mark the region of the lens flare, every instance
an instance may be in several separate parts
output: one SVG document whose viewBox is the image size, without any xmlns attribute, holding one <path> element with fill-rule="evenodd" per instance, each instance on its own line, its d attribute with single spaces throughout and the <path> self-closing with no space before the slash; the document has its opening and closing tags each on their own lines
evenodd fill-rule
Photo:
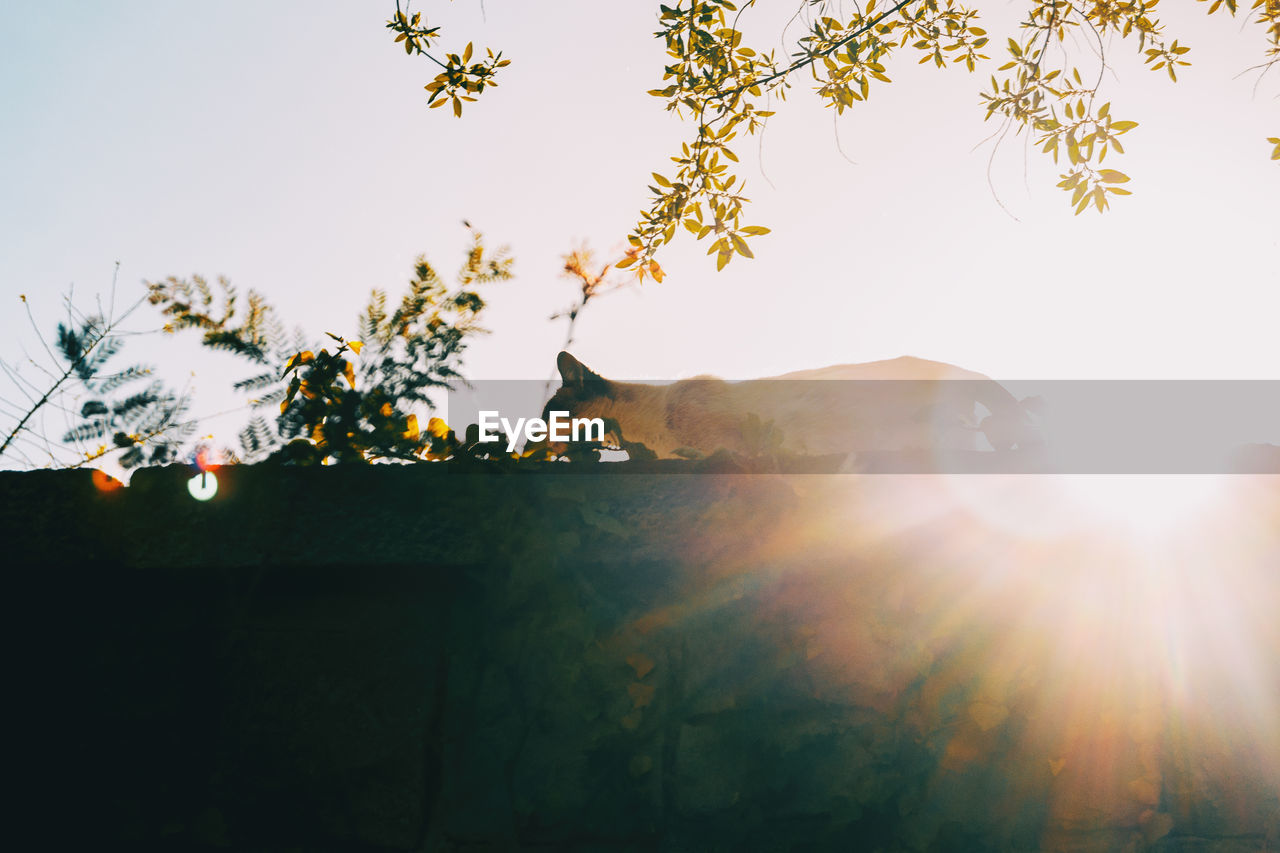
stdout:
<svg viewBox="0 0 1280 853">
<path fill-rule="evenodd" d="M 1199 523 L 1217 507 L 1223 484 L 1221 477 L 1208 475 L 1081 475 L 1060 478 L 1068 501 L 1090 524 L 1121 529 L 1143 538 L 1157 538 L 1174 532 L 1186 525 Z"/>
<path fill-rule="evenodd" d="M 1136 540 L 1153 541 L 1186 534 L 1224 510 L 1222 499 L 1225 477 L 1214 475 L 1019 475 L 1002 476 L 956 475 L 947 478 L 948 487 L 957 503 L 990 528 L 1019 537 L 1047 539 L 1062 536 L 1122 535 Z"/>
<path fill-rule="evenodd" d="M 202 471 L 190 479 L 187 484 L 189 492 L 193 498 L 199 501 L 209 501 L 217 494 L 218 484 L 216 475 L 210 471 Z"/>
<path fill-rule="evenodd" d="M 124 486 L 120 481 L 100 470 L 94 469 L 92 472 L 92 481 L 94 486 L 99 492 L 106 493 L 111 493 L 116 491 Z"/>
</svg>

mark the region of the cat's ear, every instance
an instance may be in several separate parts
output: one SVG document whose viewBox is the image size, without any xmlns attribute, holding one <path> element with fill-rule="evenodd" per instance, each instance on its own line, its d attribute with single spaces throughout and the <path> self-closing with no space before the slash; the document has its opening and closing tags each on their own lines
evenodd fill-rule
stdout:
<svg viewBox="0 0 1280 853">
<path fill-rule="evenodd" d="M 566 351 L 561 351 L 557 357 L 556 365 L 562 380 L 562 384 L 566 387 L 580 386 L 583 382 L 583 375 L 586 369 L 576 358 Z"/>
<path fill-rule="evenodd" d="M 563 387 L 573 389 L 582 390 L 592 385 L 598 393 L 609 384 L 607 380 L 592 371 L 567 352 L 563 351 L 557 355 L 557 368 L 561 377 Z"/>
</svg>

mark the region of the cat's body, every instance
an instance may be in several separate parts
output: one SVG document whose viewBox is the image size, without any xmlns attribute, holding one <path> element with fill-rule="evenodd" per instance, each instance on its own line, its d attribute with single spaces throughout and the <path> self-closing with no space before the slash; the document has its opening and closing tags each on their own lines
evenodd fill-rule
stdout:
<svg viewBox="0 0 1280 853">
<path fill-rule="evenodd" d="M 683 447 L 707 454 L 721 448 L 747 453 L 760 451 L 759 429 L 748 423 L 753 415 L 780 435 L 780 451 L 811 455 L 872 451 L 1009 449 L 1031 445 L 1033 429 L 1019 403 L 1008 391 L 988 377 L 947 364 L 910 357 L 800 371 L 772 378 L 731 382 L 705 376 L 665 385 L 617 382 L 603 378 L 563 351 L 557 361 L 563 384 L 546 406 L 546 411 L 567 411 L 572 416 L 616 419 L 626 441 L 642 443 L 660 456 L 670 456 Z"/>
</svg>

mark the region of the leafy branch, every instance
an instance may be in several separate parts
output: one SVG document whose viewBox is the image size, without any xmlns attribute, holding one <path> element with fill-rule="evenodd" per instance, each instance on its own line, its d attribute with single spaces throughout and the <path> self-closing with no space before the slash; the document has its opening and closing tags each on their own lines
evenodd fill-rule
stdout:
<svg viewBox="0 0 1280 853">
<path fill-rule="evenodd" d="M 612 269 L 624 268 L 633 263 L 637 253 L 634 249 L 628 250 L 618 262 L 603 265 L 598 272 L 592 272 L 594 253 L 584 245 L 563 256 L 562 277 L 576 281 L 579 286 L 579 292 L 576 300 L 570 307 L 551 316 L 550 320 L 568 319 L 566 338 L 561 350 L 570 350 L 574 341 L 575 327 L 579 316 L 590 301 L 600 295 L 624 286 L 624 282 L 610 276 Z M 665 275 L 655 262 L 650 262 L 649 273 L 660 283 Z"/>
<path fill-rule="evenodd" d="M 107 372 L 111 362 L 124 346 L 123 323 L 142 302 L 141 298 L 117 317 L 113 313 L 117 263 L 112 285 L 112 305 L 89 315 L 81 314 L 67 296 L 67 320 L 58 324 L 52 347 L 40 336 L 43 347 L 56 366 L 54 372 L 41 368 L 52 380 L 37 398 L 27 392 L 35 386 L 20 376 L 15 368 L 0 364 L 7 376 L 30 401 L 0 445 L 0 457 L 23 440 L 43 442 L 52 463 L 76 468 L 122 451 L 119 462 L 126 469 L 145 464 L 164 464 L 176 458 L 182 444 L 195 428 L 194 423 L 182 420 L 188 409 L 188 397 L 170 390 L 159 380 L 150 380 L 143 390 L 134 390 L 122 397 L 118 393 L 134 388 L 153 374 L 152 368 L 137 364 Z M 32 419 L 50 407 L 60 409 L 70 421 L 61 441 L 77 445 L 96 440 L 110 440 L 82 453 L 75 462 L 60 462 L 43 429 L 32 430 Z M 90 397 L 77 407 L 70 386 L 77 385 Z M 20 296 L 33 327 L 39 333 L 25 296 Z"/>
<path fill-rule="evenodd" d="M 972 69 L 983 56 L 978 51 L 988 42 L 984 31 L 974 25 L 975 13 L 949 2 L 944 5 L 928 0 L 900 0 L 877 13 L 875 1 L 849 15 L 817 14 L 809 24 L 806 34 L 797 40 L 790 64 L 781 65 L 772 51 L 758 51 L 744 44 L 738 21 L 742 13 L 730 0 L 694 0 L 689 6 L 661 7 L 658 37 L 664 39 L 670 61 L 663 71 L 668 85 L 649 93 L 666 101 L 666 109 L 680 115 L 687 109 L 693 117 L 695 134 L 672 159 L 677 168 L 671 177 L 654 172 L 653 201 L 629 239 L 643 271 L 661 246 L 671 241 L 680 225 L 700 239 L 713 238 L 708 253 L 716 255 L 720 270 L 737 254 L 754 257 L 747 240 L 769 233 L 766 227 L 743 224 L 744 182 L 730 170 L 739 158 L 728 145 L 741 131 L 751 136 L 761 130 L 774 111 L 761 109 L 761 100 L 774 94 L 784 101 L 793 75 L 808 70 L 818 96 L 839 113 L 870 96 L 873 82 L 889 83 L 884 62 L 895 49 L 909 43 L 926 54 L 922 59 L 945 67 L 948 56 Z M 747 0 L 741 10 L 755 6 L 755 0 Z"/>
<path fill-rule="evenodd" d="M 461 54 L 446 53 L 443 61 L 428 51 L 439 37 L 440 27 L 430 27 L 423 24 L 421 13 L 406 14 L 397 0 L 395 14 L 386 23 L 386 28 L 396 33 L 395 42 L 403 45 L 406 54 L 425 56 L 443 70 L 424 87 L 429 93 L 428 104 L 432 109 L 451 103 L 455 117 L 461 117 L 464 102 L 474 102 L 485 88 L 496 88 L 495 77 L 497 70 L 511 64 L 500 54 L 487 49 L 484 61 L 473 62 L 473 43 L 469 42 Z"/>
<path fill-rule="evenodd" d="M 886 69 L 893 56 L 907 48 L 919 53 L 918 63 L 944 67 L 961 64 L 971 73 L 986 56 L 990 37 L 977 23 L 978 13 L 955 0 L 895 0 L 877 11 L 877 0 L 848 9 L 830 0 L 800 0 L 796 17 L 806 17 L 806 28 L 786 58 L 745 44 L 740 22 L 758 0 L 681 0 L 673 5 L 659 4 L 657 37 L 664 41 L 667 53 L 662 87 L 649 91 L 680 117 L 689 117 L 694 130 L 671 159 L 675 171 L 652 173 L 651 199 L 628 238 L 632 251 L 614 268 L 631 268 L 640 279 L 661 274 L 655 255 L 683 228 L 709 244 L 720 270 L 737 255 L 753 257 L 750 241 L 769 232 L 764 226 L 745 224 L 746 184 L 734 170 L 739 158 L 731 146 L 739 136 L 758 134 L 772 114 L 772 98 L 783 102 L 797 74 L 808 74 L 817 97 L 839 114 L 868 98 L 876 85 L 891 82 Z M 1046 154 L 1068 161 L 1057 185 L 1067 192 L 1077 215 L 1089 207 L 1104 211 L 1113 197 L 1127 195 L 1127 174 L 1101 165 L 1109 152 L 1125 153 L 1120 137 L 1138 123 L 1111 115 L 1111 103 L 1100 96 L 1106 35 L 1135 42 L 1145 64 L 1177 81 L 1177 69 L 1188 64 L 1189 47 L 1166 36 L 1156 11 L 1160 0 L 1031 0 L 1018 37 L 1007 39 L 1007 59 L 981 96 L 987 117 L 1002 121 L 996 137 L 1027 131 Z M 465 99 L 491 84 L 491 72 L 503 63 L 470 64 L 471 50 L 450 57 L 431 87 L 434 106 L 456 96 Z M 1061 50 L 1062 63 L 1048 64 L 1049 47 L 1064 45 L 1068 34 L 1086 30 L 1097 43 L 1098 65 L 1096 79 Z M 1261 74 L 1280 61 L 1280 0 L 1254 0 L 1255 22 L 1264 28 L 1267 44 Z M 397 17 L 389 23 L 410 51 L 422 51 L 439 32 L 397 9 Z M 1239 0 L 1199 0 L 1209 3 L 1209 15 L 1224 7 L 1234 16 Z"/>
<path fill-rule="evenodd" d="M 171 329 L 200 329 L 205 346 L 230 352 L 254 364 L 258 372 L 234 384 L 237 390 L 253 394 L 253 408 L 279 407 L 271 425 L 263 415 L 254 416 L 240 434 L 241 452 L 246 461 L 271 459 L 301 464 L 421 458 L 429 444 L 419 429 L 417 412 L 432 408 L 431 393 L 461 381 L 460 358 L 473 336 L 486 332 L 477 321 L 486 304 L 477 289 L 484 284 L 510 279 L 512 262 L 505 248 L 489 252 L 479 232 L 472 231 L 472 241 L 452 289 L 423 256 L 416 260 L 408 289 L 394 310 L 388 310 L 386 292 L 375 289 L 358 323 L 362 340 L 349 340 L 328 332 L 338 348 L 306 347 L 300 334 L 288 340 L 272 306 L 251 290 L 242 312 L 237 291 L 226 279 L 219 278 L 220 299 L 204 279 L 196 275 L 189 281 L 172 277 L 148 285 L 151 299 L 170 320 Z"/>
</svg>

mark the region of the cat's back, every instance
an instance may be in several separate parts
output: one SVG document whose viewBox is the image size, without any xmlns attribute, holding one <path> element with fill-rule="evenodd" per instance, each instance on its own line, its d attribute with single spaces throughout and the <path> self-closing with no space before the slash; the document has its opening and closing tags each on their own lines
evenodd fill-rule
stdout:
<svg viewBox="0 0 1280 853">
<path fill-rule="evenodd" d="M 951 380 L 989 380 L 985 375 L 960 368 L 950 364 L 909 356 L 902 356 L 897 358 L 862 363 L 835 365 L 825 367 L 795 371 L 768 378 L 772 380 Z"/>
</svg>

